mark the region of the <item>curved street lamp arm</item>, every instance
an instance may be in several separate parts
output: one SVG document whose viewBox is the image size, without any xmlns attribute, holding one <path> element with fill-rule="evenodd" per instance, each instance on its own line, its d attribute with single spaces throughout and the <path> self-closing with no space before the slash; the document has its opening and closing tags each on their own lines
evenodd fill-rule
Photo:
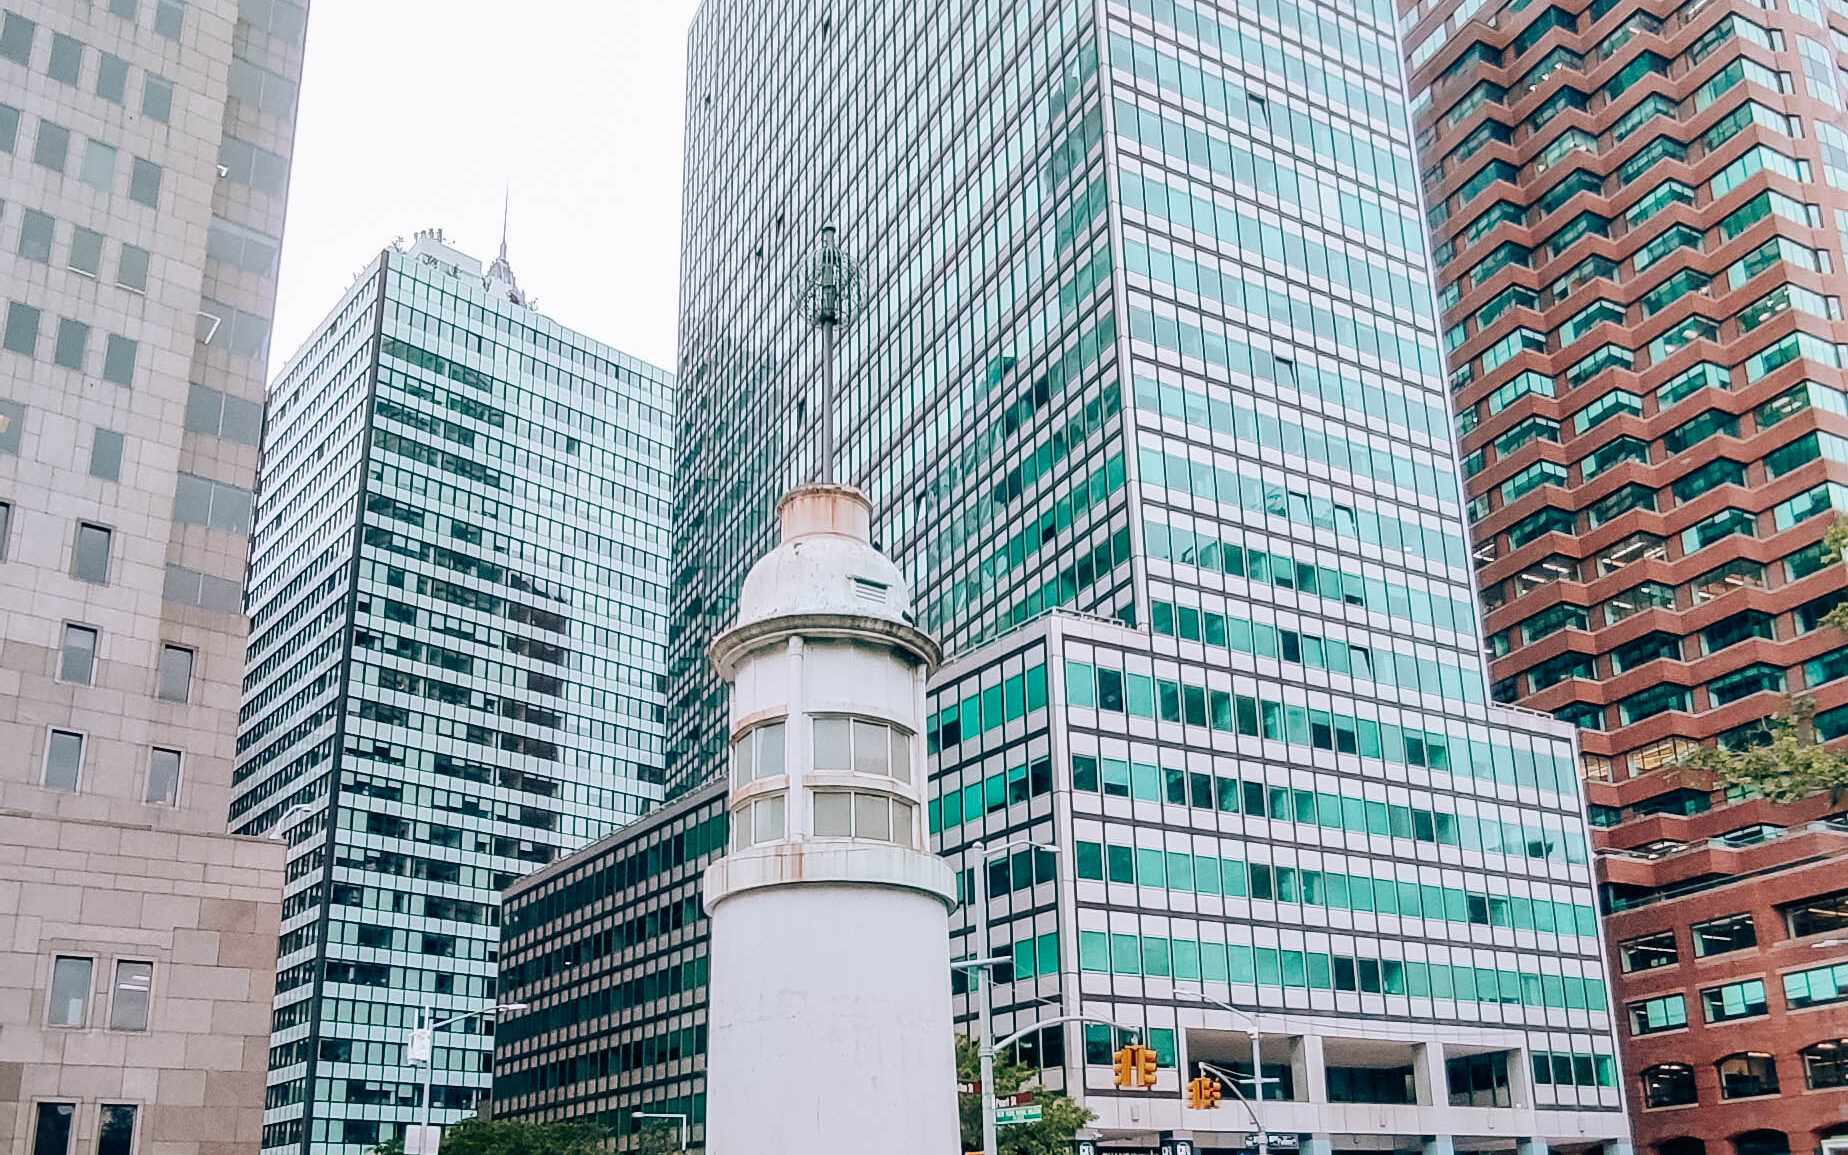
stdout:
<svg viewBox="0 0 1848 1155">
<path fill-rule="evenodd" d="M 1195 1064 L 1202 1070 L 1219 1078 L 1229 1086 L 1250 1115 L 1254 1129 L 1261 1133 L 1266 1131 L 1258 1117 L 1251 1099 L 1242 1092 L 1237 1085 L 1239 1077 L 1203 1060 L 1194 1060 Z"/>
<path fill-rule="evenodd" d="M 993 1047 L 997 1051 L 1018 1041 L 1028 1034 L 1048 1026 L 1069 1022 L 1088 1022 L 1104 1024 L 1132 1034 L 1141 1034 L 1141 1028 L 1129 1027 L 1111 1020 L 1095 1016 L 1080 1014 L 1069 1014 L 1038 1021 L 994 1043 Z"/>
</svg>

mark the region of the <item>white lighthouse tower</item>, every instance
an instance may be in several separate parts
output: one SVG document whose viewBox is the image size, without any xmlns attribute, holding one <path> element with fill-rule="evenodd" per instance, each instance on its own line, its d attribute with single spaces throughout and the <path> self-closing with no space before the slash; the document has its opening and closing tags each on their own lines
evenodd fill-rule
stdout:
<svg viewBox="0 0 1848 1155">
<path fill-rule="evenodd" d="M 712 1155 L 945 1155 L 960 1150 L 949 982 L 948 913 L 957 901 L 954 870 L 928 850 L 925 816 L 926 766 L 922 728 L 927 677 L 942 657 L 935 642 L 913 624 L 910 593 L 898 569 L 870 543 L 871 505 L 858 489 L 824 482 L 794 489 L 778 505 L 782 542 L 752 568 L 740 592 L 738 620 L 709 649 L 718 670 L 731 684 L 731 848 L 705 877 L 705 901 L 711 920 L 706 1142 Z M 837 307 L 817 317 L 827 333 L 840 315 Z M 823 257 L 845 267 L 825 235 Z"/>
</svg>

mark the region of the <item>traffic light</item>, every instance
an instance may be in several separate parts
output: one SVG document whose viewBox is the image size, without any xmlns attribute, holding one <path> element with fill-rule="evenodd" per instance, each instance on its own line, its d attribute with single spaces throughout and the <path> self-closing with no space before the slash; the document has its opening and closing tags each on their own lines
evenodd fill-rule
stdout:
<svg viewBox="0 0 1848 1155">
<path fill-rule="evenodd" d="M 1189 1083 L 1189 1107 L 1196 1110 L 1210 1110 L 1216 1108 L 1222 1097 L 1222 1088 L 1218 1080 L 1206 1077 L 1197 1077 Z"/>
<path fill-rule="evenodd" d="M 1145 1046 L 1138 1048 L 1137 1069 L 1140 1085 L 1144 1087 L 1153 1087 L 1157 1084 L 1158 1058 L 1156 1052 L 1151 1048 Z"/>
<path fill-rule="evenodd" d="M 1116 1087 L 1129 1087 L 1133 1085 L 1139 1048 L 1132 1044 L 1114 1052 L 1114 1082 Z"/>
</svg>

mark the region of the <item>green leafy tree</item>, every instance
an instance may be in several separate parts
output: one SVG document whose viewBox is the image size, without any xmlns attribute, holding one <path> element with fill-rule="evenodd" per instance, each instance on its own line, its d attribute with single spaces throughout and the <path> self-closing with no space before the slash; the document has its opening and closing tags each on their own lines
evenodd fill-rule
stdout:
<svg viewBox="0 0 1848 1155">
<path fill-rule="evenodd" d="M 1684 764 L 1715 774 L 1723 783 L 1781 802 L 1790 802 L 1827 790 L 1838 802 L 1848 796 L 1848 753 L 1828 749 L 1818 737 L 1815 726 L 1816 701 L 1806 696 L 1787 696 L 1782 710 L 1763 722 L 1765 741 L 1739 750 L 1706 745 L 1695 749 L 1683 758 Z"/>
<path fill-rule="evenodd" d="M 611 1132 L 604 1126 L 589 1121 L 539 1122 L 470 1118 L 445 1129 L 442 1136 L 441 1155 L 607 1155 Z M 403 1139 L 394 1138 L 373 1148 L 374 1155 L 403 1155 Z M 679 1150 L 676 1141 L 673 1146 L 662 1150 Z"/>
<path fill-rule="evenodd" d="M 1837 519 L 1826 533 L 1823 542 L 1823 561 L 1832 565 L 1842 560 L 1844 549 L 1848 547 L 1848 516 Z M 1848 600 L 1844 600 L 1825 615 L 1821 620 L 1822 626 L 1848 630 Z"/>
<path fill-rule="evenodd" d="M 1033 1103 L 1042 1107 L 1042 1119 L 1035 1123 L 1017 1124 L 999 1128 L 997 1141 L 1000 1155 L 1068 1155 L 1076 1132 L 1096 1116 L 1063 1094 L 1027 1087 L 1038 1076 L 1038 1071 L 1015 1061 L 1010 1053 L 1002 1052 L 995 1056 L 995 1083 L 998 1094 L 1006 1098 L 1024 1089 L 1033 1089 Z M 981 1151 L 982 1144 L 981 1095 L 959 1094 L 959 1110 L 963 1151 Z M 981 1076 L 978 1046 L 966 1036 L 958 1035 L 956 1041 L 957 1073 L 960 1084 L 976 1084 Z"/>
</svg>

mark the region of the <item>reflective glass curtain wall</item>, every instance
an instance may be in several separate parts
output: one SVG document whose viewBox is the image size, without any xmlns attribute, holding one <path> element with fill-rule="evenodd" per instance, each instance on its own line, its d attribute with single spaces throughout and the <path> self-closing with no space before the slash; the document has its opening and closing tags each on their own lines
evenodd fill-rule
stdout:
<svg viewBox="0 0 1848 1155">
<path fill-rule="evenodd" d="M 423 1006 L 442 1018 L 491 1006 L 496 994 L 500 891 L 518 878 L 634 818 L 660 797 L 671 377 L 564 327 L 486 287 L 478 273 L 414 250 L 383 254 L 284 373 L 272 402 L 250 598 L 253 627 L 233 821 L 242 830 L 276 829 L 290 842 L 264 1149 L 358 1154 L 418 1117 L 420 1069 L 406 1065 L 400 1044 Z M 438 1037 L 432 1117 L 449 1123 L 471 1112 L 490 1085 L 491 1028 L 475 1018 Z"/>
</svg>

